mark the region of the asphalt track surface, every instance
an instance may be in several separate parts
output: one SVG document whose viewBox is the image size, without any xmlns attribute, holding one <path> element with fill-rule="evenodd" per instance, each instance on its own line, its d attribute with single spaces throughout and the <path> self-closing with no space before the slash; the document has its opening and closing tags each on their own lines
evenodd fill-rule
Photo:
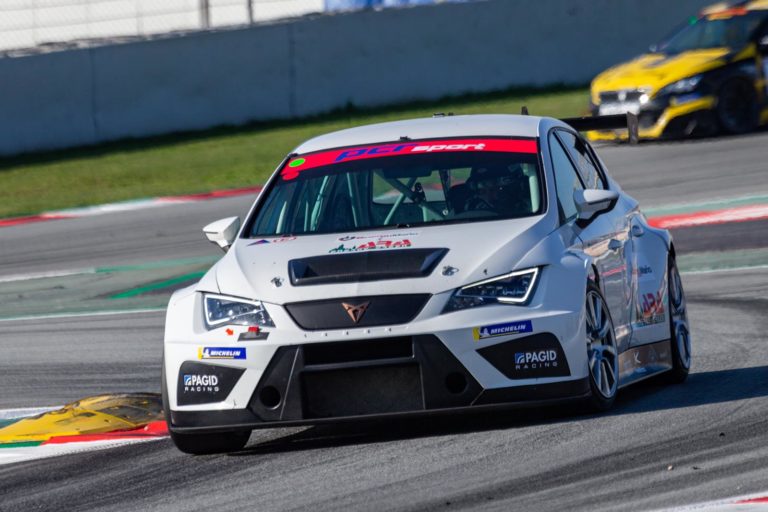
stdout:
<svg viewBox="0 0 768 512">
<path fill-rule="evenodd" d="M 768 268 L 757 269 L 684 275 L 695 350 L 694 368 L 686 384 L 670 387 L 653 380 L 622 391 L 614 409 L 609 414 L 587 415 L 571 408 L 515 411 L 424 420 L 255 431 L 243 453 L 192 458 L 176 451 L 169 439 L 110 450 L 0 466 L 0 510 L 335 510 L 344 508 L 352 510 L 645 510 L 768 491 Z M 0 322 L 0 408 L 55 405 L 107 391 L 159 391 L 163 313 L 141 314 Z M 0 276 L 215 254 L 216 249 L 203 241 L 198 228 L 209 221 L 246 212 L 251 198 L 229 199 L 7 228 L 0 231 Z M 648 206 L 768 193 L 767 133 L 694 142 L 602 148 L 600 153 L 624 189 Z M 768 222 L 701 227 L 674 232 L 680 253 L 768 247 Z"/>
</svg>

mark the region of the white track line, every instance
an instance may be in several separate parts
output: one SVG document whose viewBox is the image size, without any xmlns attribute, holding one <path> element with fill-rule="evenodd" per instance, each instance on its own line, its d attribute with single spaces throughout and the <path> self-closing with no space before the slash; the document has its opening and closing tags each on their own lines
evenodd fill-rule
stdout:
<svg viewBox="0 0 768 512">
<path fill-rule="evenodd" d="M 768 269 L 768 265 L 754 265 L 752 266 L 745 266 L 711 269 L 694 270 L 686 271 L 681 271 L 681 274 L 686 275 L 707 274 L 725 272 L 739 271 L 752 270 L 761 270 Z"/>
<path fill-rule="evenodd" d="M 0 276 L 0 283 L 4 283 L 22 281 L 45 278 L 50 278 L 63 277 L 75 275 L 92 274 L 96 272 L 96 268 L 88 268 L 84 269 L 76 269 L 66 270 L 50 271 L 33 273 L 9 275 L 10 276 Z"/>
<path fill-rule="evenodd" d="M 59 319 L 98 316 L 121 315 L 131 314 L 152 313 L 162 312 L 166 311 L 166 308 L 146 308 L 148 309 L 124 310 L 112 310 L 92 312 L 71 313 L 67 313 L 40 315 L 32 315 L 4 318 L 0 318 L 0 322 L 23 321 L 32 320 Z"/>
<path fill-rule="evenodd" d="M 153 437 L 144 439 L 125 439 L 105 440 L 43 445 L 31 447 L 0 448 L 0 465 L 59 456 L 100 450 L 117 447 L 121 446 L 165 439 L 165 437 Z"/>
</svg>

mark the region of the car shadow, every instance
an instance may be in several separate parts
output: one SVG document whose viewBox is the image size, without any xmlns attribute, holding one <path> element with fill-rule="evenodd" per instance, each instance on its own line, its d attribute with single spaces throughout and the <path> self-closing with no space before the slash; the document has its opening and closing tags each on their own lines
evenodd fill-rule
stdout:
<svg viewBox="0 0 768 512">
<path fill-rule="evenodd" d="M 599 418 L 661 410 L 675 409 L 768 396 L 768 366 L 752 367 L 692 373 L 683 385 L 668 385 L 663 380 L 663 375 L 637 384 L 621 391 L 611 411 L 600 414 L 586 413 L 581 403 L 535 408 L 504 409 L 482 412 L 471 412 L 449 415 L 411 417 L 374 421 L 363 420 L 347 423 L 309 427 L 299 432 L 294 429 L 281 429 L 289 432 L 280 436 L 280 429 L 272 429 L 268 440 L 254 442 L 253 436 L 250 445 L 243 450 L 228 455 L 235 457 L 310 450 L 352 445 L 369 444 L 443 435 L 452 435 L 529 426 L 553 424 L 581 419 Z"/>
</svg>

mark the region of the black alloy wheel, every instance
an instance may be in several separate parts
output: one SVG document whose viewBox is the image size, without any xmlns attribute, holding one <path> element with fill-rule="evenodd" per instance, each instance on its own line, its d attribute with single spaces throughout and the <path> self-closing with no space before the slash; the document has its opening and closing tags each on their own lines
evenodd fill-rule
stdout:
<svg viewBox="0 0 768 512">
<path fill-rule="evenodd" d="M 740 134 L 749 132 L 755 129 L 758 123 L 758 111 L 754 86 L 745 80 L 736 79 L 726 82 L 721 88 L 718 94 L 716 112 L 720 126 L 724 132 L 732 134 Z"/>
</svg>

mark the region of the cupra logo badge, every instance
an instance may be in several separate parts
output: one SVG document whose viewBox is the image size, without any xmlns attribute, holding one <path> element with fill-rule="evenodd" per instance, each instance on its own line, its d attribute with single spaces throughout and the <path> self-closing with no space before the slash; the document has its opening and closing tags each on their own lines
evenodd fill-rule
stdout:
<svg viewBox="0 0 768 512">
<path fill-rule="evenodd" d="M 356 305 L 342 303 L 343 307 L 355 324 L 359 322 L 365 313 L 369 306 L 370 302 L 369 301 Z"/>
</svg>

